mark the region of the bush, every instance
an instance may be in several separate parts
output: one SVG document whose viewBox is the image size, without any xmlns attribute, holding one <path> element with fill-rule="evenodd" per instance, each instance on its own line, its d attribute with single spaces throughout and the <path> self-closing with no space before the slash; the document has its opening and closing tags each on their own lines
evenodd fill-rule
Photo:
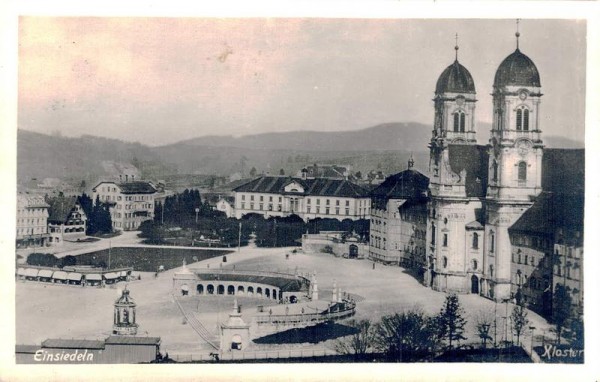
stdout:
<svg viewBox="0 0 600 382">
<path fill-rule="evenodd" d="M 27 258 L 26 264 L 30 265 L 39 266 L 53 267 L 58 266 L 60 261 L 57 257 L 52 254 L 44 253 L 31 253 Z"/>
</svg>

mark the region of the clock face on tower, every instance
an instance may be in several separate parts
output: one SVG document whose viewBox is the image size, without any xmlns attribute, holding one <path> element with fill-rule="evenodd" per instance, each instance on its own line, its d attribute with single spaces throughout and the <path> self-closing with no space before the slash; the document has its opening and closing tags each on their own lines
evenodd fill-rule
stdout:
<svg viewBox="0 0 600 382">
<path fill-rule="evenodd" d="M 528 96 L 527 91 L 522 90 L 521 92 L 520 90 L 519 97 L 521 100 L 525 100 Z"/>
<path fill-rule="evenodd" d="M 519 140 L 516 145 L 518 152 L 521 156 L 523 156 L 527 155 L 532 146 L 531 142 L 526 140 Z"/>
</svg>

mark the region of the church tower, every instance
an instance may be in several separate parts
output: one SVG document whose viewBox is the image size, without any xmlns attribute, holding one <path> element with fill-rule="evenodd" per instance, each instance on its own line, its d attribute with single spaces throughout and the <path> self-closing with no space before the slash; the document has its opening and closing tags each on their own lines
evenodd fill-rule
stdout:
<svg viewBox="0 0 600 382">
<path fill-rule="evenodd" d="M 516 32 L 516 50 L 504 59 L 496 71 L 493 88 L 493 122 L 490 140 L 488 172 L 487 207 L 484 259 L 484 270 L 487 281 L 484 293 L 497 300 L 510 299 L 510 274 L 511 248 L 508 229 L 532 204 L 534 199 L 541 191 L 543 142 L 541 137 L 539 108 L 542 94 L 539 72 L 532 60 L 520 51 L 519 46 L 520 32 Z"/>
<path fill-rule="evenodd" d="M 475 112 L 476 94 L 474 82 L 470 73 L 458 60 L 458 45 L 455 45 L 455 61 L 442 72 L 436 84 L 435 95 L 433 100 L 435 112 L 434 117 L 434 123 L 430 145 L 430 163 L 429 168 L 433 184 L 441 185 L 452 181 L 452 174 L 447 171 L 447 165 L 448 157 L 447 148 L 449 144 L 476 144 L 475 127 Z"/>
<path fill-rule="evenodd" d="M 470 291 L 469 280 L 473 255 L 465 250 L 470 233 L 466 231 L 466 225 L 477 220 L 477 213 L 481 209 L 485 180 L 480 173 L 481 146 L 477 146 L 475 127 L 476 90 L 472 76 L 466 68 L 458 62 L 458 46 L 455 46 L 456 56 L 454 62 L 443 71 L 436 84 L 434 103 L 434 124 L 430 146 L 430 162 L 429 166 L 430 180 L 429 189 L 431 197 L 428 203 L 426 256 L 427 262 L 423 283 L 437 290 L 465 293 Z"/>
</svg>

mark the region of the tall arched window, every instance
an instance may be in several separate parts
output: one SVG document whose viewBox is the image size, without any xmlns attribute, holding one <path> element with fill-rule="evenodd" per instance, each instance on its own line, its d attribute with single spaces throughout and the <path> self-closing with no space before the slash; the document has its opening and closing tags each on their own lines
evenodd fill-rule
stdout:
<svg viewBox="0 0 600 382">
<path fill-rule="evenodd" d="M 529 129 L 529 110 L 524 106 L 522 106 L 517 109 L 516 114 L 516 129 L 519 131 L 528 131 Z"/>
<path fill-rule="evenodd" d="M 431 244 L 434 245 L 435 245 L 436 233 L 436 228 L 433 222 L 431 225 L 431 232 L 432 230 L 431 239 Z"/>
<path fill-rule="evenodd" d="M 490 244 L 489 249 L 491 253 L 493 253 L 495 249 L 495 236 L 494 232 L 490 232 Z"/>
<path fill-rule="evenodd" d="M 465 132 L 465 113 L 461 111 L 457 111 L 454 115 L 454 124 L 453 128 L 454 132 Z"/>
<path fill-rule="evenodd" d="M 521 161 L 518 165 L 518 180 L 521 181 L 525 181 L 527 178 L 527 166 L 526 162 Z"/>
</svg>

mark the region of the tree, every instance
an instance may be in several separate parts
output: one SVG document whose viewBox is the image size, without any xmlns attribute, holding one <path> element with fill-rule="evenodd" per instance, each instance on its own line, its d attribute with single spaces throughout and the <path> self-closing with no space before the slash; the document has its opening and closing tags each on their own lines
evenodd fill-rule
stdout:
<svg viewBox="0 0 600 382">
<path fill-rule="evenodd" d="M 249 173 L 250 176 L 252 177 L 256 176 L 257 172 L 257 169 L 254 167 L 252 167 Z"/>
<path fill-rule="evenodd" d="M 360 361 L 365 360 L 367 353 L 372 349 L 374 337 L 373 334 L 373 327 L 370 320 L 359 320 L 361 321 L 351 320 L 348 325 L 354 329 L 356 333 L 337 340 L 334 345 L 336 351 L 341 354 L 354 356 L 355 361 Z"/>
<path fill-rule="evenodd" d="M 556 330 L 557 334 L 558 344 L 560 344 L 562 331 L 566 324 L 569 317 L 571 313 L 571 307 L 572 299 L 569 293 L 563 285 L 557 284 L 555 288 L 553 299 L 553 313 L 552 317 L 553 321 L 556 326 Z"/>
<path fill-rule="evenodd" d="M 404 362 L 410 362 L 425 358 L 436 350 L 438 343 L 438 335 L 437 320 L 433 317 L 428 316 L 419 308 L 415 308 L 410 310 L 382 317 L 381 321 L 376 324 L 374 331 L 374 348 L 383 353 L 387 361 Z"/>
<path fill-rule="evenodd" d="M 78 201 L 82 208 L 88 219 L 91 217 L 93 210 L 93 201 L 87 194 L 83 193 L 82 195 L 78 197 Z"/>
<path fill-rule="evenodd" d="M 466 339 L 463 335 L 466 321 L 462 314 L 466 313 L 460 304 L 457 294 L 453 294 L 447 295 L 444 304 L 438 317 L 439 327 L 440 331 L 439 334 L 441 338 L 446 338 L 448 341 L 448 348 L 451 349 L 453 341 L 458 341 Z"/>
<path fill-rule="evenodd" d="M 93 205 L 91 213 L 88 216 L 88 226 L 87 233 L 91 235 L 97 233 L 108 233 L 112 232 L 112 220 L 110 215 L 109 206 L 108 204 L 100 202 L 99 195 L 95 201 Z"/>
<path fill-rule="evenodd" d="M 488 311 L 480 310 L 476 316 L 476 327 L 478 335 L 482 342 L 484 348 L 486 348 L 488 339 L 490 341 L 493 339 L 490 335 L 490 331 L 492 326 L 494 322 L 494 317 L 492 312 Z"/>
<path fill-rule="evenodd" d="M 512 312 L 511 317 L 512 327 L 513 331 L 517 337 L 517 345 L 520 345 L 520 337 L 529 322 L 527 315 L 528 314 L 525 308 L 522 303 L 521 303 L 514 306 Z"/>
<path fill-rule="evenodd" d="M 584 326 L 582 318 L 578 317 L 577 319 L 572 320 L 570 330 L 571 328 L 571 345 L 576 347 L 580 349 L 584 349 Z"/>
</svg>

